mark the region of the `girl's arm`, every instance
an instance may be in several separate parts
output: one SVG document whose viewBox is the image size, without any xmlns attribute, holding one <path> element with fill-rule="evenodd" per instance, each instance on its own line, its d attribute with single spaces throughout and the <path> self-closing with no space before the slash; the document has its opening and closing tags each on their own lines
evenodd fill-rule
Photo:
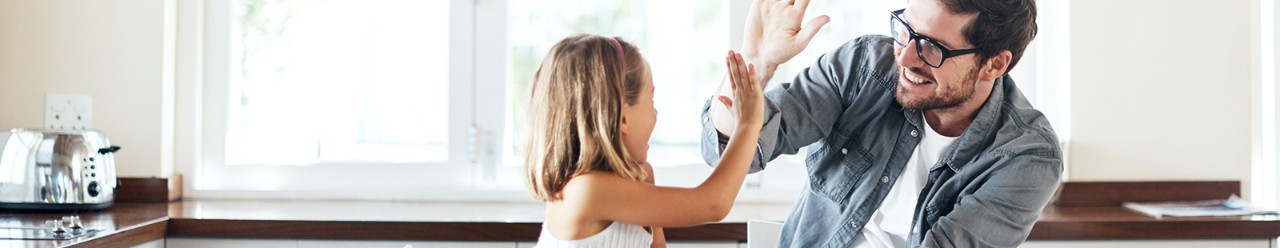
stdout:
<svg viewBox="0 0 1280 248">
<path fill-rule="evenodd" d="M 668 187 L 639 182 L 604 173 L 593 172 L 574 177 L 566 185 L 563 191 L 563 206 L 572 208 L 573 212 L 582 213 L 581 220 L 609 220 L 645 226 L 669 227 L 674 226 L 688 226 L 722 220 L 731 208 L 755 154 L 758 135 L 763 121 L 763 94 L 753 66 L 746 64 L 740 54 L 730 51 L 727 60 L 734 100 L 723 96 L 719 98 L 737 117 L 738 123 L 719 164 L 704 182 L 693 188 Z"/>
<path fill-rule="evenodd" d="M 651 248 L 666 248 L 667 246 L 664 233 L 661 227 L 652 227 L 652 231 L 654 236 L 654 241 L 651 245 Z"/>
<path fill-rule="evenodd" d="M 649 227 L 650 231 L 653 236 L 653 243 L 651 244 L 651 248 L 666 248 L 667 246 L 664 233 L 662 227 Z M 651 165 L 647 162 L 643 164 L 643 166 L 649 176 L 645 182 L 651 185 L 656 184 L 656 175 Z"/>
</svg>

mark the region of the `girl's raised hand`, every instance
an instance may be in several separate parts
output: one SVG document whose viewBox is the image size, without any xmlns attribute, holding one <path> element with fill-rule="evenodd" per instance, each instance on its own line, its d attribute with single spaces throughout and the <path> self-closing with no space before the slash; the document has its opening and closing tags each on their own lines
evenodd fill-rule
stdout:
<svg viewBox="0 0 1280 248">
<path fill-rule="evenodd" d="M 730 50 L 726 59 L 726 63 L 730 81 L 730 85 L 733 92 L 732 98 L 727 96 L 719 96 L 718 99 L 729 109 L 731 113 L 738 121 L 738 130 L 755 130 L 751 132 L 758 132 L 763 124 L 764 107 L 763 86 L 756 75 L 756 70 L 754 64 L 747 64 L 740 53 Z"/>
</svg>

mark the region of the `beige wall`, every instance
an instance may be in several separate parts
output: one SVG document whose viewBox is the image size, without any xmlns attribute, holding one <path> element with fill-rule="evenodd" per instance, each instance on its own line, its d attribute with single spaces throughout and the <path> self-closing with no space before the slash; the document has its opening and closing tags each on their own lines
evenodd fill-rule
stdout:
<svg viewBox="0 0 1280 248">
<path fill-rule="evenodd" d="M 1251 165 L 1251 83 L 1251 1 L 1187 0 L 1172 1 L 1162 0 L 1073 0 L 1071 6 L 1071 119 L 1072 132 L 1070 177 L 1072 181 L 1154 180 L 1242 180 L 1247 188 Z"/>
<path fill-rule="evenodd" d="M 172 94 L 171 74 L 165 71 L 168 54 L 165 36 L 166 2 L 159 0 L 100 1 L 48 1 L 0 0 L 0 128 L 33 128 L 42 126 L 44 119 L 44 99 L 47 92 L 88 94 L 93 97 L 94 127 L 106 133 L 113 143 L 123 148 L 117 155 L 118 175 L 129 177 L 168 177 L 161 172 L 171 171 L 171 155 L 165 155 L 172 145 L 172 113 L 166 111 L 164 99 Z"/>
<path fill-rule="evenodd" d="M 1250 14 L 1250 1 L 1182 0 L 1172 2 L 1163 0 L 1072 0 L 1071 5 L 1071 164 L 1069 172 L 1073 181 L 1147 180 L 1248 180 L 1250 172 Z M 94 98 L 95 126 L 124 148 L 118 158 L 120 176 L 166 176 L 172 169 L 172 101 L 173 89 L 166 19 L 172 4 L 165 0 L 127 1 L 46 1 L 0 0 L 0 128 L 33 127 L 41 125 L 44 94 L 50 92 L 91 94 Z"/>
</svg>

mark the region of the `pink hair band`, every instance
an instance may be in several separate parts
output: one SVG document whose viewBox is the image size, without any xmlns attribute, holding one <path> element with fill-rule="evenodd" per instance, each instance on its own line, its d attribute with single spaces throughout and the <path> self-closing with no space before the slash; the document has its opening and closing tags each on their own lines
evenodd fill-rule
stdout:
<svg viewBox="0 0 1280 248">
<path fill-rule="evenodd" d="M 624 51 L 622 46 L 619 41 L 615 38 L 614 37 L 610 37 L 621 59 L 622 67 L 625 68 L 627 67 L 626 59 Z"/>
</svg>

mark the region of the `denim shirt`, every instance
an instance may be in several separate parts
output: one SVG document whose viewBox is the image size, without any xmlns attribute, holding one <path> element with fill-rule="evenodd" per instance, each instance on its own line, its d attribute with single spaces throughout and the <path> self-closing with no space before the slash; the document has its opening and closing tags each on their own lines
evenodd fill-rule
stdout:
<svg viewBox="0 0 1280 248">
<path fill-rule="evenodd" d="M 898 81 L 892 39 L 884 36 L 862 36 L 820 57 L 817 63 L 799 73 L 791 82 L 765 92 L 766 114 L 751 172 L 763 170 L 767 162 L 783 154 L 796 154 L 801 147 L 809 146 L 807 158 L 808 188 L 795 204 L 782 230 L 778 247 L 848 247 L 880 205 L 903 170 L 914 149 L 921 140 L 922 114 L 921 110 L 905 109 L 895 101 L 893 93 Z M 1056 136 L 1044 115 L 1032 107 L 1007 75 L 996 80 L 991 94 L 970 125 L 928 170 L 927 181 L 918 199 L 907 247 L 1016 247 L 1023 242 L 1057 187 L 1062 170 L 1062 157 Z M 709 117 L 709 100 L 703 108 L 702 152 L 707 163 L 716 166 L 727 143 L 716 131 Z"/>
</svg>

